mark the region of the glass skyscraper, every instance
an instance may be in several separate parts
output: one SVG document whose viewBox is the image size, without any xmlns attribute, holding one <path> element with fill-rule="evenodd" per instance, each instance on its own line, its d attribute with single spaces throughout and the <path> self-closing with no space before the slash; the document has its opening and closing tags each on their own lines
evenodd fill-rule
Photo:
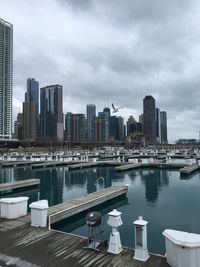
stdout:
<svg viewBox="0 0 200 267">
<path fill-rule="evenodd" d="M 160 112 L 161 124 L 161 142 L 162 144 L 166 144 L 168 143 L 167 130 L 167 115 L 166 111 L 162 111 Z"/>
<path fill-rule="evenodd" d="M 39 82 L 37 81 L 33 78 L 29 78 L 27 81 L 27 90 L 25 94 L 25 102 L 23 102 L 23 139 L 35 141 L 39 136 Z"/>
<path fill-rule="evenodd" d="M 143 99 L 143 128 L 145 140 L 146 144 L 155 144 L 156 142 L 156 115 L 155 100 L 150 94 Z"/>
<path fill-rule="evenodd" d="M 96 116 L 96 106 L 92 104 L 88 104 L 87 107 L 87 133 L 88 141 L 90 142 L 94 141 L 94 119 Z"/>
<path fill-rule="evenodd" d="M 7 22 L 2 19 L 0 19 L 0 139 L 11 139 L 12 137 L 12 91 L 13 71 L 13 25 Z"/>
<path fill-rule="evenodd" d="M 49 85 L 51 86 L 47 86 L 40 89 L 40 120 L 41 134 L 41 138 L 44 139 L 63 140 L 64 129 L 63 124 L 63 89 L 61 85 Z"/>
</svg>

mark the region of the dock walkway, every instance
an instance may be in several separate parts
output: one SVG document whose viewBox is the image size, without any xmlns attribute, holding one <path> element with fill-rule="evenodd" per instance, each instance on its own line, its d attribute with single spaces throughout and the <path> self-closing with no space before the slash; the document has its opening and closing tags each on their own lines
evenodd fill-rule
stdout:
<svg viewBox="0 0 200 267">
<path fill-rule="evenodd" d="M 133 259 L 134 252 L 132 249 L 124 248 L 120 255 L 114 255 L 107 252 L 108 246 L 104 244 L 101 245 L 99 252 L 82 248 L 87 245 L 87 239 L 85 238 L 57 231 L 50 230 L 46 228 L 35 228 L 30 226 L 31 221 L 30 214 L 29 215 L 16 219 L 9 220 L 0 218 L 0 266 L 4 267 L 8 266 L 17 267 L 27 266 L 32 267 L 64 267 L 68 266 L 79 267 L 145 267 L 169 267 L 164 256 L 154 255 L 150 254 L 149 259 L 144 263 Z M 62 210 L 65 209 L 63 214 L 71 216 L 74 213 L 98 204 L 109 199 L 127 192 L 128 188 L 126 187 L 111 187 L 99 192 L 96 192 L 83 197 L 66 202 L 49 208 L 48 210 L 50 215 L 55 215 L 52 220 L 62 219 L 63 215 Z M 61 214 L 57 217 L 56 212 Z M 104 237 L 108 240 L 110 236 Z"/>
<path fill-rule="evenodd" d="M 24 222 L 24 224 L 21 218 L 18 224 L 16 219 L 11 221 L 0 219 L 0 266 L 5 267 L 9 266 L 16 267 L 26 266 L 33 267 L 64 267 L 68 266 L 79 267 L 152 267 L 170 267 L 167 263 L 165 257 L 154 255 L 150 255 L 150 257 L 145 263 L 137 261 L 133 259 L 134 251 L 125 247 L 120 255 L 114 255 L 107 252 L 107 246 L 102 246 L 100 252 L 84 249 L 83 248 L 87 243 L 86 238 L 40 228 L 34 228 Z M 9 228 L 8 224 L 16 225 L 14 228 Z M 8 229 L 6 231 L 2 229 Z"/>
<path fill-rule="evenodd" d="M 38 185 L 40 184 L 40 179 L 28 179 L 24 180 L 16 181 L 5 183 L 0 184 L 0 191 L 4 191 L 9 190 L 22 188 Z"/>
<path fill-rule="evenodd" d="M 117 187 L 119 186 L 114 186 L 105 189 L 101 191 L 92 193 L 82 197 L 70 200 L 60 204 L 53 206 L 48 209 L 49 221 L 49 227 L 50 229 L 52 224 L 60 221 L 76 214 L 89 209 L 105 202 L 125 194 L 129 191 L 127 186 Z"/>
<path fill-rule="evenodd" d="M 199 165 L 196 163 L 195 163 L 191 165 L 188 165 L 180 169 L 180 173 L 183 174 L 185 174 L 186 175 L 191 173 L 199 169 Z"/>
<path fill-rule="evenodd" d="M 134 164 L 128 164 L 121 166 L 119 166 L 115 167 L 115 170 L 118 171 L 125 171 L 134 169 L 142 167 L 142 163 L 136 163 Z"/>
</svg>

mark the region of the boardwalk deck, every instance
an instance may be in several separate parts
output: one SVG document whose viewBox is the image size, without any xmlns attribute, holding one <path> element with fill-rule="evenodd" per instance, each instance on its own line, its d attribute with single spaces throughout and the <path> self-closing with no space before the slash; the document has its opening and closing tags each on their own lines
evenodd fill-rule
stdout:
<svg viewBox="0 0 200 267">
<path fill-rule="evenodd" d="M 2 161 L 1 160 L 0 165 L 2 168 L 9 167 L 17 167 L 28 166 L 32 164 L 37 164 L 37 162 L 32 161 L 28 161 L 22 160 L 24 161 L 4 161 L 6 162 Z"/>
<path fill-rule="evenodd" d="M 28 187 L 36 185 L 39 185 L 40 184 L 40 180 L 38 179 L 27 179 L 25 180 L 15 181 L 7 183 L 4 183 L 0 184 L 0 191 L 4 191 L 9 190 L 23 188 Z"/>
<path fill-rule="evenodd" d="M 69 217 L 86 210 L 98 205 L 127 193 L 129 187 L 125 186 L 121 187 L 114 186 L 105 189 L 101 191 L 92 193 L 82 197 L 70 200 L 60 204 L 53 206 L 48 209 L 49 221 L 49 226 L 50 228 L 52 223 L 53 224 Z"/>
<path fill-rule="evenodd" d="M 120 166 L 125 164 L 123 162 L 113 161 L 98 161 L 94 162 L 90 161 L 92 162 L 87 162 L 74 165 L 70 165 L 68 166 L 69 170 L 75 169 L 88 168 L 94 167 L 109 166 Z"/>
<path fill-rule="evenodd" d="M 115 170 L 118 171 L 125 171 L 134 169 L 142 167 L 142 163 L 136 163 L 134 164 L 129 164 L 121 166 L 119 166 L 115 167 Z"/>
<path fill-rule="evenodd" d="M 196 163 L 194 163 L 194 164 L 186 166 L 185 167 L 180 169 L 180 173 L 183 174 L 187 175 L 190 174 L 195 171 L 199 169 L 199 165 Z"/>
<path fill-rule="evenodd" d="M 71 165 L 73 166 L 74 164 L 78 164 L 82 161 L 49 161 L 47 162 L 46 162 L 34 164 L 31 165 L 32 168 L 46 168 L 56 166 L 64 166 Z"/>
<path fill-rule="evenodd" d="M 37 267 L 64 267 L 68 266 L 79 267 L 136 267 L 169 267 L 164 256 L 150 255 L 150 257 L 145 264 L 133 259 L 134 251 L 125 247 L 120 255 L 115 255 L 107 253 L 107 246 L 102 246 L 100 252 L 84 249 L 83 248 L 86 244 L 87 240 L 84 238 L 39 228 L 33 228 L 21 220 L 20 223 L 13 221 L 9 224 L 15 224 L 15 227 L 8 230 L 8 221 L 4 221 L 0 220 L 0 236 L 1 240 L 0 245 L 0 265 L 3 267 L 9 266 L 16 267 L 22 266 Z M 1 230 L 6 228 L 7 231 Z"/>
</svg>

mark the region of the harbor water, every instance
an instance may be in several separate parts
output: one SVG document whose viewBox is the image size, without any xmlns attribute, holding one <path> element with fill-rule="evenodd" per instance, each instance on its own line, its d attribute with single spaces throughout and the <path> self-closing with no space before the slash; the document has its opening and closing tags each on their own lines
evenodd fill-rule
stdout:
<svg viewBox="0 0 200 267">
<path fill-rule="evenodd" d="M 1 193 L 1 197 L 8 196 L 29 196 L 29 203 L 41 199 L 48 199 L 49 205 L 51 206 L 73 198 L 79 197 L 110 186 L 129 184 L 127 199 L 111 203 L 97 208 L 103 214 L 102 225 L 102 229 L 104 232 L 104 238 L 108 240 L 110 229 L 107 224 L 108 218 L 106 214 L 115 208 L 122 212 L 122 218 L 123 224 L 120 229 L 122 245 L 130 247 L 134 247 L 134 227 L 133 223 L 139 215 L 149 222 L 148 227 L 148 247 L 150 252 L 164 254 L 165 250 L 164 238 L 161 233 L 166 229 L 172 229 L 191 232 L 200 234 L 200 214 L 199 210 L 200 204 L 200 174 L 197 173 L 185 179 L 180 178 L 179 171 L 173 171 L 162 169 L 139 169 L 121 173 L 115 172 L 113 167 L 96 168 L 68 171 L 67 167 L 60 167 L 56 168 L 41 169 L 19 168 L 10 168 L 0 169 L 0 183 L 24 179 L 35 178 L 40 179 L 40 187 L 24 191 Z M 87 227 L 85 224 L 85 214 L 84 213 L 65 221 L 55 226 L 58 230 L 84 236 L 87 236 Z"/>
</svg>

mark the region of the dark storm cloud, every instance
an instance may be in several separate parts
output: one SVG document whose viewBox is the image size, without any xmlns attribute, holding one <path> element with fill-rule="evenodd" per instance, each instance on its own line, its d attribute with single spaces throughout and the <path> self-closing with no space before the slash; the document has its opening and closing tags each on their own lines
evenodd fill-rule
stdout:
<svg viewBox="0 0 200 267">
<path fill-rule="evenodd" d="M 200 95 L 200 80 L 199 76 L 200 64 L 200 49 L 199 44 L 200 36 L 199 25 L 200 21 L 199 17 L 200 5 L 198 1 L 178 0 L 122 0 L 28 0 L 0 0 L 1 4 L 0 16 L 14 24 L 14 106 L 15 116 L 21 106 L 24 96 L 27 77 L 33 77 L 39 81 L 41 87 L 50 84 L 61 83 L 64 88 L 64 111 L 81 112 L 85 113 L 85 104 L 92 103 L 97 104 L 97 110 L 102 110 L 106 103 L 111 102 L 124 107 L 120 114 L 126 117 L 133 114 L 136 119 L 142 111 L 142 101 L 145 95 L 151 94 L 155 97 L 157 106 L 162 110 L 166 110 L 168 114 L 169 139 L 174 140 L 180 137 L 195 137 L 200 128 L 199 121 L 200 108 L 198 102 Z"/>
</svg>

